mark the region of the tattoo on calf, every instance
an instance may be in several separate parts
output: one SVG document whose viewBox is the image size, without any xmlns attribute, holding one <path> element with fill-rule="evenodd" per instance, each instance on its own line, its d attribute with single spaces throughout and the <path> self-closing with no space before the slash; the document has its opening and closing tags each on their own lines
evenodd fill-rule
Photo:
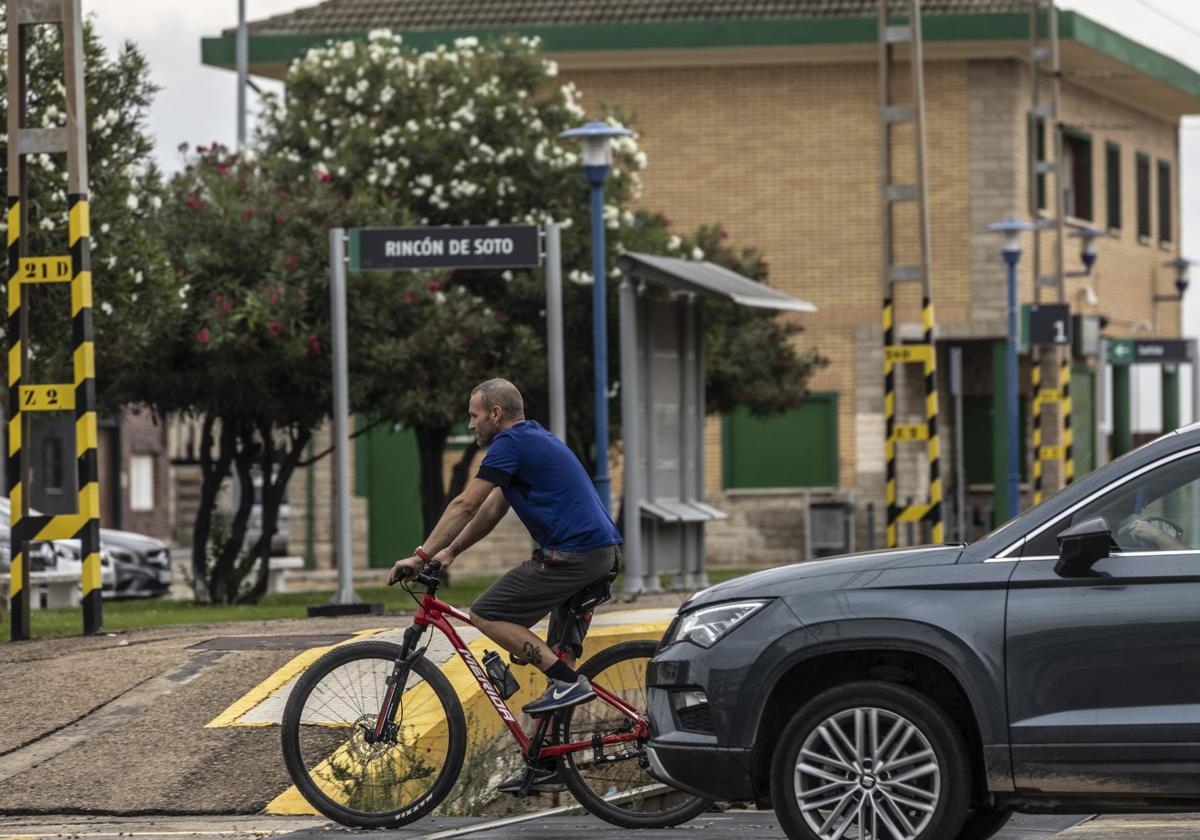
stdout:
<svg viewBox="0 0 1200 840">
<path fill-rule="evenodd" d="M 522 656 L 528 662 L 540 668 L 544 660 L 544 658 L 539 648 L 532 643 L 524 641 L 522 649 Z"/>
</svg>

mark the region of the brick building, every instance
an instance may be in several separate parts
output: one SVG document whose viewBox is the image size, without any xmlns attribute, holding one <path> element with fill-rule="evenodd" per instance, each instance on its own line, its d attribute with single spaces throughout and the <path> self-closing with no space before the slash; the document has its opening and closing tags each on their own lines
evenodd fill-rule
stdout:
<svg viewBox="0 0 1200 840">
<path fill-rule="evenodd" d="M 794 414 L 762 423 L 744 417 L 710 418 L 706 444 L 707 492 L 732 518 L 708 531 L 710 563 L 786 562 L 797 559 L 806 498 L 844 500 L 853 504 L 857 547 L 882 544 L 884 468 L 880 141 L 876 3 L 871 0 L 748 0 L 744 2 L 571 0 L 550 4 L 520 0 L 482 5 L 465 0 L 331 0 L 249 25 L 251 73 L 282 79 L 289 61 L 328 38 L 359 36 L 379 27 L 403 32 L 407 43 L 422 48 L 463 36 L 515 32 L 539 36 L 564 77 L 577 83 L 590 117 L 611 104 L 630 114 L 650 163 L 642 178 L 644 206 L 666 213 L 681 230 L 721 221 L 736 242 L 762 249 L 771 264 L 771 285 L 816 304 L 820 316 L 800 316 L 802 345 L 817 347 L 832 363 L 812 379 L 812 400 Z M 969 532 L 989 526 L 998 467 L 1003 464 L 1002 397 L 1005 289 L 999 238 L 985 226 L 1008 215 L 1029 216 L 1029 3 L 1025 0 L 926 0 L 924 7 L 926 123 L 936 332 L 940 371 L 950 346 L 961 346 L 965 376 L 961 416 L 956 416 L 943 376 L 939 384 L 943 484 L 953 484 L 953 465 L 961 456 L 969 489 Z M 1174 273 L 1162 264 L 1178 254 L 1178 123 L 1183 114 L 1200 111 L 1200 74 L 1074 12 L 1058 12 L 1064 74 L 1062 92 L 1069 226 L 1096 225 L 1106 230 L 1092 276 L 1065 281 L 1065 299 L 1074 314 L 1106 316 L 1108 336 L 1179 334 L 1179 304 L 1154 300 L 1173 291 Z M 1077 354 L 1070 365 L 1075 404 L 1076 475 L 1096 465 L 1096 358 Z M 929 482 L 920 447 L 900 447 L 899 496 L 922 498 Z M 235 40 L 231 31 L 203 43 L 206 64 L 232 67 Z M 896 310 L 900 338 L 920 330 L 916 300 L 901 294 Z M 913 389 L 898 394 L 898 420 L 922 413 L 923 394 Z M 1021 266 L 1020 299 L 1032 301 L 1034 271 L 1028 256 Z M 1029 358 L 1021 367 L 1022 422 L 1029 428 Z M 1067 271 L 1081 269 L 1074 241 L 1067 246 Z M 1053 272 L 1051 248 L 1043 246 L 1042 275 Z M 956 425 L 963 428 L 961 453 L 954 443 Z M 1046 479 L 1053 486 L 1063 478 L 1051 468 Z"/>
</svg>

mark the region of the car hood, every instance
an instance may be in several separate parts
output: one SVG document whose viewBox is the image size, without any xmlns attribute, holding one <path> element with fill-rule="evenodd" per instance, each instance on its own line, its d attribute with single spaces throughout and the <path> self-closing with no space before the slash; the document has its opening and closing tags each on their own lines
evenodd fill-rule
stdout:
<svg viewBox="0 0 1200 840">
<path fill-rule="evenodd" d="M 697 593 L 682 606 L 681 610 L 708 603 L 747 597 L 786 597 L 798 591 L 812 586 L 814 579 L 831 576 L 840 576 L 846 581 L 858 573 L 890 568 L 954 564 L 962 554 L 964 545 L 949 546 L 924 546 L 916 548 L 869 552 L 826 558 L 771 568 L 722 582 Z"/>
<path fill-rule="evenodd" d="M 133 532 L 109 529 L 101 529 L 100 535 L 101 543 L 107 546 L 142 553 L 166 548 L 166 544 L 158 540 Z"/>
</svg>

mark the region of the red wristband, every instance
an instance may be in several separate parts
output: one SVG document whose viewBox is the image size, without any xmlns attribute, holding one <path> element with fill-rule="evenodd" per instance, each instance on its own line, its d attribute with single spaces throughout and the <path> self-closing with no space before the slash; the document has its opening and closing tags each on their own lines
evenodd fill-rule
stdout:
<svg viewBox="0 0 1200 840">
<path fill-rule="evenodd" d="M 431 562 L 431 557 L 426 553 L 422 547 L 416 547 L 414 554 L 419 558 L 425 563 Z"/>
</svg>

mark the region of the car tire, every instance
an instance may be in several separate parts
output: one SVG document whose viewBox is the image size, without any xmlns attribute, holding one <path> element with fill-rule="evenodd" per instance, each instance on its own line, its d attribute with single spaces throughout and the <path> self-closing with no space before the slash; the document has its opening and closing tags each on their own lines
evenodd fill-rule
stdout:
<svg viewBox="0 0 1200 840">
<path fill-rule="evenodd" d="M 988 840 L 1000 831 L 1009 821 L 1013 814 L 1011 810 L 1002 808 L 982 807 L 971 812 L 954 840 Z"/>
<path fill-rule="evenodd" d="M 800 707 L 783 731 L 772 761 L 770 781 L 774 809 L 790 840 L 827 840 L 848 835 L 864 825 L 872 840 L 954 840 L 966 821 L 971 787 L 971 772 L 962 735 L 941 708 L 911 688 L 880 681 L 860 681 L 827 690 Z"/>
</svg>

